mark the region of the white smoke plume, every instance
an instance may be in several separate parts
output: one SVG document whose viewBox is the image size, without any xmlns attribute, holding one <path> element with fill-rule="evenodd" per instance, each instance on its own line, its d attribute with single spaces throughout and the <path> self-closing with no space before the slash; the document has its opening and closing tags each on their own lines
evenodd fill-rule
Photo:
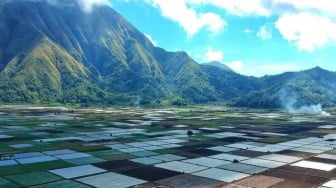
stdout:
<svg viewBox="0 0 336 188">
<path fill-rule="evenodd" d="M 321 104 L 311 105 L 305 105 L 297 106 L 298 101 L 297 100 L 297 95 L 292 91 L 288 91 L 288 89 L 282 89 L 279 93 L 279 98 L 281 102 L 282 107 L 289 113 L 306 114 L 319 115 L 326 116 L 330 116 L 330 114 L 324 111 L 323 112 L 322 106 Z"/>
<path fill-rule="evenodd" d="M 142 100 L 140 95 L 137 95 L 136 97 L 135 106 L 136 108 L 140 108 L 141 100 Z"/>
<path fill-rule="evenodd" d="M 318 105 L 308 105 L 310 106 L 305 105 L 298 108 L 291 108 L 287 109 L 288 111 L 288 112 L 292 113 L 309 114 L 313 114 L 325 116 L 330 116 L 330 114 L 322 110 L 322 105 L 320 104 L 316 104 Z"/>
</svg>

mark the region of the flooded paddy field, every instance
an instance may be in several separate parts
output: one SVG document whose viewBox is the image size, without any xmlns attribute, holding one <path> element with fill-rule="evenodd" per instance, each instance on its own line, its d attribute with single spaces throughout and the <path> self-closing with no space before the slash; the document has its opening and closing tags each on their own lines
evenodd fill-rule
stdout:
<svg viewBox="0 0 336 188">
<path fill-rule="evenodd" d="M 0 118 L 0 187 L 135 187 L 139 188 L 146 187 L 179 187 L 183 188 L 194 187 L 282 187 L 336 187 L 336 116 L 332 112 L 329 116 L 306 114 L 291 114 L 279 111 L 241 109 L 207 106 L 187 108 L 149 109 L 118 108 L 108 109 L 79 109 L 28 107 L 1 107 Z"/>
</svg>

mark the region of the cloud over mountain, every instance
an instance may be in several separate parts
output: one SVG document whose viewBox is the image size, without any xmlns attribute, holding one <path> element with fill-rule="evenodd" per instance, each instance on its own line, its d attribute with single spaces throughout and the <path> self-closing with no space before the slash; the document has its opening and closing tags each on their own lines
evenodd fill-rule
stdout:
<svg viewBox="0 0 336 188">
<path fill-rule="evenodd" d="M 190 37 L 197 33 L 201 29 L 205 28 L 212 33 L 218 33 L 222 31 L 227 24 L 223 18 L 217 14 L 212 12 L 199 12 L 194 9 L 187 4 L 188 1 L 184 0 L 146 0 L 146 2 L 153 6 L 161 11 L 162 16 L 166 17 L 171 20 L 178 23 L 187 33 L 189 37 Z"/>
<path fill-rule="evenodd" d="M 295 92 L 298 97 L 297 106 L 320 104 L 324 106 L 334 106 L 336 102 L 336 73 L 317 68 L 306 71 L 287 73 L 275 76 L 267 76 L 260 78 L 244 76 L 233 72 L 244 69 L 253 70 L 261 69 L 274 70 L 295 70 L 294 66 L 274 66 L 262 67 L 245 61 L 241 50 L 235 50 L 241 58 L 232 58 L 226 56 L 238 41 L 234 38 L 226 50 L 214 45 L 207 45 L 203 46 L 205 53 L 200 53 L 201 57 L 211 60 L 224 60 L 216 63 L 217 67 L 196 63 L 185 51 L 169 52 L 162 48 L 154 46 L 146 35 L 137 29 L 112 8 L 101 7 L 96 5 L 108 5 L 101 1 L 82 1 L 87 4 L 79 6 L 72 1 L 63 0 L 37 3 L 14 0 L 0 3 L 0 102 L 7 103 L 52 103 L 83 104 L 136 105 L 140 103 L 148 105 L 172 104 L 181 105 L 186 104 L 216 102 L 234 102 L 238 106 L 263 107 L 280 107 L 278 91 L 285 87 Z M 241 31 L 246 28 L 246 24 L 237 31 L 244 36 L 257 38 L 255 35 L 247 35 Z M 248 45 L 248 41 L 240 39 L 238 43 Z M 258 40 L 259 44 L 270 42 Z M 81 10 L 89 11 L 91 6 L 91 13 L 86 13 Z M 296 65 L 292 61 L 287 65 Z M 263 58 L 269 54 L 262 53 Z M 225 43 L 230 41 L 227 37 Z M 49 4 L 62 6 L 56 7 Z"/>
<path fill-rule="evenodd" d="M 70 5 L 74 2 L 76 2 L 80 7 L 83 11 L 88 13 L 92 11 L 92 9 L 96 6 L 110 6 L 112 5 L 110 1 L 108 0 L 74 0 L 47 0 L 48 3 L 52 5 L 63 5 L 65 4 Z M 41 2 L 43 2 L 43 0 L 38 0 Z"/>
</svg>

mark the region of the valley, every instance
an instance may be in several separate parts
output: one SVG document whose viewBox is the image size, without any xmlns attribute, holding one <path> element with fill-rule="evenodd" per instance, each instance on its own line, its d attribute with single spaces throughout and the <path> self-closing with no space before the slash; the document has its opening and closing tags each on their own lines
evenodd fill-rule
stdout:
<svg viewBox="0 0 336 188">
<path fill-rule="evenodd" d="M 148 187 L 191 187 L 195 186 L 214 187 L 230 187 L 234 186 L 255 187 L 315 187 L 333 184 L 332 177 L 336 176 L 336 134 L 335 113 L 332 109 L 328 109 L 329 116 L 314 114 L 291 114 L 285 111 L 271 110 L 254 110 L 243 108 L 232 108 L 217 106 L 192 106 L 188 108 L 162 108 L 156 109 L 134 108 L 76 109 L 71 109 L 60 107 L 2 106 L 0 114 L 0 187 Z"/>
<path fill-rule="evenodd" d="M 336 30 L 334 21 L 323 18 L 318 6 L 301 10 L 289 1 L 281 3 L 274 1 L 253 3 L 263 9 L 249 10 L 251 15 L 231 15 L 232 11 L 203 12 L 201 8 L 217 9 L 207 1 L 154 1 L 149 5 L 150 0 L 141 1 L 81 0 L 2 0 L 0 7 L 0 187 L 9 188 L 23 187 L 36 188 L 93 188 L 155 188 L 234 188 L 336 188 L 336 73 L 333 69 L 334 34 Z M 140 20 L 141 16 L 150 16 L 142 24 L 152 28 L 151 32 L 137 28 L 125 18 L 131 14 Z M 291 17 L 300 10 L 304 13 L 298 19 L 288 19 L 289 25 L 279 24 L 283 17 Z M 126 16 L 116 11 L 120 2 L 140 11 L 133 11 L 125 6 Z M 317 14 L 317 18 L 309 16 L 310 23 L 300 26 L 309 11 Z M 196 30 L 190 34 L 183 24 L 191 25 Z M 232 1 L 229 6 L 237 8 L 241 1 Z M 179 45 L 164 49 L 156 44 L 168 47 L 171 42 Z M 226 19 L 221 21 L 217 13 L 223 13 Z M 172 15 L 167 14 L 165 6 L 172 10 Z M 262 15 L 253 15 L 266 8 Z M 290 35 L 290 28 L 295 26 L 294 33 Z M 280 28 L 286 28 L 285 36 Z M 190 43 L 197 38 L 197 44 Z M 219 29 L 220 33 L 210 32 Z"/>
</svg>

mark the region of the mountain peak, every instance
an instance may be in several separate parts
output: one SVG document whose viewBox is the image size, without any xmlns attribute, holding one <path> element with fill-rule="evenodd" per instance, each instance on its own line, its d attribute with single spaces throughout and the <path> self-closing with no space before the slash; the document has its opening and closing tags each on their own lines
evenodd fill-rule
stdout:
<svg viewBox="0 0 336 188">
<path fill-rule="evenodd" d="M 312 70 L 320 70 L 318 71 L 322 70 L 326 70 L 324 69 L 319 66 L 316 66 L 311 69 Z"/>
<path fill-rule="evenodd" d="M 230 71 L 234 72 L 233 71 L 230 67 L 219 61 L 211 61 L 207 63 L 203 63 L 203 65 L 207 65 L 219 68 L 223 70 Z"/>
<path fill-rule="evenodd" d="M 329 72 L 327 73 L 331 72 L 327 70 L 320 67 L 321 66 L 316 66 L 316 67 L 303 71 L 304 73 L 313 74 L 323 74 Z"/>
<path fill-rule="evenodd" d="M 214 100 L 215 93 L 207 75 L 197 63 L 184 52 L 168 52 L 153 45 L 146 36 L 110 7 L 91 4 L 96 7 L 90 14 L 81 11 L 79 2 L 88 3 L 96 1 L 77 0 L 73 1 L 65 0 L 12 0 L 1 3 L 0 17 L 0 102 L 16 102 L 33 103 L 38 102 L 85 103 L 108 103 L 112 104 L 121 103 L 132 104 L 138 95 L 144 104 L 158 103 L 162 100 L 166 103 L 183 100 L 194 101 L 199 103 Z"/>
<path fill-rule="evenodd" d="M 97 7 L 88 14 L 82 11 L 79 5 L 71 6 L 71 3 L 75 4 L 85 0 L 1 0 L 0 8 L 0 102 L 11 103 L 53 103 L 92 104 L 96 105 L 103 104 L 130 105 L 134 104 L 161 105 L 215 102 L 231 102 L 235 99 L 241 98 L 237 105 L 261 107 L 280 107 L 276 93 L 285 86 L 301 91 L 297 96 L 303 96 L 299 100 L 307 100 L 309 104 L 320 103 L 325 106 L 336 104 L 336 86 L 334 82 L 336 74 L 317 67 L 310 70 L 260 78 L 243 76 L 234 72 L 226 65 L 218 61 L 214 61 L 203 64 L 198 64 L 184 52 L 169 52 L 153 45 L 148 38 L 113 9 L 105 6 Z M 62 6 L 55 6 L 46 2 L 69 3 Z"/>
</svg>

